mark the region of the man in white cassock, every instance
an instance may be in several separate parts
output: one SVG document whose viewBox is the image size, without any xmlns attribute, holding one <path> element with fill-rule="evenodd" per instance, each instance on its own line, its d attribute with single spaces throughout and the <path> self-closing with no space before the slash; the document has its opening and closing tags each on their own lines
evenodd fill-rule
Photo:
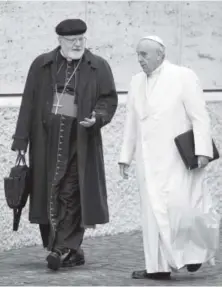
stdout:
<svg viewBox="0 0 222 287">
<path fill-rule="evenodd" d="M 148 278 L 153 279 L 171 279 L 171 271 L 176 271 L 184 267 L 190 272 L 196 272 L 205 261 L 214 266 L 214 259 L 218 243 L 220 218 L 213 206 L 211 195 L 207 190 L 202 188 L 204 170 L 213 154 L 210 121 L 206 108 L 202 90 L 197 76 L 191 69 L 173 64 L 165 59 L 165 46 L 160 38 L 156 36 L 150 36 L 140 39 L 137 48 L 138 59 L 143 71 L 132 77 L 128 99 L 126 120 L 122 147 L 119 161 L 120 173 L 124 178 L 128 178 L 128 169 L 135 153 L 136 163 L 136 170 L 140 193 L 144 251 L 146 270 L 132 272 L 132 277 L 136 279 Z M 180 134 L 192 128 L 194 132 L 195 153 L 198 157 L 198 168 L 194 170 L 187 170 L 175 145 L 174 138 Z"/>
</svg>

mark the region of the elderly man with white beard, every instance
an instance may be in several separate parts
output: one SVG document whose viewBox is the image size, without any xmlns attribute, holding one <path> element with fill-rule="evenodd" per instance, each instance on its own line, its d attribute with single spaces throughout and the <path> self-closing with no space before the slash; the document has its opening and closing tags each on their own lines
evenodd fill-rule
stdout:
<svg viewBox="0 0 222 287">
<path fill-rule="evenodd" d="M 86 39 L 85 35 L 87 28 L 86 23 L 80 19 L 68 19 L 59 23 L 55 29 L 58 36 L 59 45 L 54 50 L 37 57 L 31 65 L 26 82 L 12 146 L 12 150 L 26 152 L 29 143 L 29 154 L 31 178 L 29 219 L 31 223 L 39 224 L 43 244 L 50 252 L 47 258 L 48 268 L 55 271 L 62 267 L 71 267 L 84 264 L 85 260 L 81 246 L 86 228 L 95 228 L 97 224 L 104 224 L 109 222 L 109 215 L 102 145 L 101 128 L 110 122 L 115 113 L 118 100 L 111 68 L 106 60 L 90 52 L 86 47 Z"/>
<path fill-rule="evenodd" d="M 143 71 L 132 77 L 127 104 L 127 113 L 122 147 L 119 162 L 120 172 L 123 178 L 128 178 L 128 169 L 135 154 L 136 170 L 140 194 L 144 252 L 145 256 L 145 270 L 134 271 L 131 276 L 136 279 L 148 278 L 153 279 L 171 279 L 171 271 L 177 271 L 184 267 L 190 272 L 196 272 L 203 263 L 207 262 L 213 265 L 218 242 L 219 223 L 220 219 L 213 205 L 211 196 L 208 190 L 201 188 L 205 169 L 213 155 L 210 121 L 206 108 L 202 90 L 197 76 L 191 69 L 173 64 L 165 59 L 165 46 L 162 40 L 156 36 L 147 36 L 140 40 L 137 47 L 138 59 Z M 184 164 L 174 141 L 175 137 L 193 128 L 195 145 L 195 154 L 198 159 L 198 168 L 194 170 L 188 170 Z"/>
</svg>

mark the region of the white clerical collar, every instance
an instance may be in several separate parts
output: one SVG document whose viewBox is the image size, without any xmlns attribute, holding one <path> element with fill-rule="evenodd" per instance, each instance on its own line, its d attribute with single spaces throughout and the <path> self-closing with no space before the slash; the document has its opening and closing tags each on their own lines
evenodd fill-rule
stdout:
<svg viewBox="0 0 222 287">
<path fill-rule="evenodd" d="M 154 76 L 160 73 L 163 68 L 164 65 L 166 61 L 165 59 L 160 65 L 161 66 L 159 66 L 148 76 L 150 77 Z"/>
</svg>

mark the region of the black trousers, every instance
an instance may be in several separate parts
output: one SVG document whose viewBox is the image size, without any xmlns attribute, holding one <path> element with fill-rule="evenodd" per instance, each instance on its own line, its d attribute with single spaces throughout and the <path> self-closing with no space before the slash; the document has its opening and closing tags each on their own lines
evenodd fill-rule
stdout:
<svg viewBox="0 0 222 287">
<path fill-rule="evenodd" d="M 59 249 L 64 253 L 70 249 L 76 251 L 79 249 L 83 240 L 85 230 L 81 225 L 81 211 L 80 194 L 78 178 L 77 157 L 75 154 L 69 164 L 68 168 L 64 176 L 58 185 L 55 191 L 57 195 L 56 197 L 57 205 L 57 226 L 55 235 L 52 240 L 52 233 L 49 227 L 40 224 L 40 229 L 43 241 L 43 245 L 48 247 L 48 242 L 46 238 L 49 232 L 49 241 L 54 241 L 50 246 L 49 250 Z"/>
</svg>

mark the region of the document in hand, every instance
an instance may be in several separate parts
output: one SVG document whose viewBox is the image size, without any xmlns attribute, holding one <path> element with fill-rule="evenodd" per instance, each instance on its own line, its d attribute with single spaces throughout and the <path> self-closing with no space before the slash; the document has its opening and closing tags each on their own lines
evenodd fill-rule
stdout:
<svg viewBox="0 0 222 287">
<path fill-rule="evenodd" d="M 197 168 L 198 168 L 198 158 L 195 154 L 195 151 L 194 134 L 192 129 L 186 132 L 181 134 L 177 136 L 174 140 L 179 152 L 182 159 L 187 169 L 191 170 Z M 212 158 L 208 161 L 212 161 L 218 159 L 220 156 L 216 146 L 214 142 L 214 140 L 212 140 L 213 150 L 213 158 Z"/>
</svg>

